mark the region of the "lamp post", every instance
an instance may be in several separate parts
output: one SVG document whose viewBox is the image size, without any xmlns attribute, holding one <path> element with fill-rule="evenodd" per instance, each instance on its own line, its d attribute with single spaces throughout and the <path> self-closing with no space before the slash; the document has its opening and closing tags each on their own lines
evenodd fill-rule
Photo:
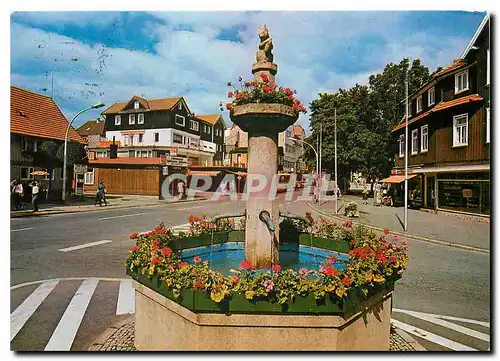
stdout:
<svg viewBox="0 0 500 361">
<path fill-rule="evenodd" d="M 293 141 L 302 143 L 308 145 L 314 151 L 316 158 L 316 174 L 318 174 L 319 158 L 318 152 L 316 150 L 311 144 L 303 140 L 298 139 L 289 137 L 289 139 Z"/>
<path fill-rule="evenodd" d="M 69 132 L 70 129 L 72 124 L 78 116 L 85 112 L 89 110 L 94 109 L 100 108 L 105 106 L 104 103 L 98 103 L 82 110 L 76 114 L 68 125 L 65 135 L 64 145 L 63 168 L 63 174 L 62 197 L 62 201 L 65 202 L 66 194 L 66 188 L 67 168 L 67 143 Z"/>
</svg>

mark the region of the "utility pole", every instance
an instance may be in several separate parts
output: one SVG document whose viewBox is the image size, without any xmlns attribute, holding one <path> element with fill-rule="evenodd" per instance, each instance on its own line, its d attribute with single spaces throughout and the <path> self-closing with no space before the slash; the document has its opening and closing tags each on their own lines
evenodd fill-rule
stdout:
<svg viewBox="0 0 500 361">
<path fill-rule="evenodd" d="M 319 145 L 319 173 L 320 185 L 322 182 L 322 123 L 320 123 Z M 321 188 L 320 188 L 318 193 L 319 205 L 321 205 Z"/>
<path fill-rule="evenodd" d="M 404 218 L 404 231 L 407 232 L 408 218 L 408 131 L 409 115 L 408 92 L 408 85 L 409 71 L 410 63 L 409 63 L 406 75 L 406 111 L 405 134 L 404 140 L 405 144 L 405 170 L 404 193 L 405 201 Z"/>
<path fill-rule="evenodd" d="M 339 213 L 338 212 L 338 193 L 337 188 L 338 190 L 337 167 L 337 116 L 336 109 L 335 107 L 334 118 L 334 122 L 335 126 L 334 133 L 334 140 L 335 160 L 334 172 L 335 180 L 335 214 Z"/>
</svg>

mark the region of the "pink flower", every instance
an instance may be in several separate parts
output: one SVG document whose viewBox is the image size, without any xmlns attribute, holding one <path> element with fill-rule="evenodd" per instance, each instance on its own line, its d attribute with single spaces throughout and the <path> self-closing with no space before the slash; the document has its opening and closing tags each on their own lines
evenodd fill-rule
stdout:
<svg viewBox="0 0 500 361">
<path fill-rule="evenodd" d="M 247 260 L 245 260 L 240 263 L 240 268 L 244 270 L 250 270 L 252 268 L 251 263 Z"/>
<path fill-rule="evenodd" d="M 301 268 L 298 272 L 299 274 L 303 276 L 308 274 L 309 271 L 307 269 L 303 268 Z M 320 270 L 321 272 L 321 267 Z"/>
<path fill-rule="evenodd" d="M 136 232 L 132 232 L 134 233 L 131 233 L 129 237 L 131 238 L 129 239 L 134 239 L 138 237 L 138 233 Z"/>
<path fill-rule="evenodd" d="M 264 287 L 266 288 L 266 292 L 268 293 L 273 290 L 274 286 L 274 281 L 272 280 L 268 280 L 264 281 Z"/>
<path fill-rule="evenodd" d="M 404 239 L 401 243 L 406 246 L 407 245 L 407 241 L 405 240 Z"/>
<path fill-rule="evenodd" d="M 198 256 L 194 256 L 194 258 L 193 259 L 195 263 L 197 263 L 201 262 L 201 258 Z"/>
<path fill-rule="evenodd" d="M 395 241 L 399 239 L 398 235 L 393 235 L 393 240 L 395 240 Z"/>
<path fill-rule="evenodd" d="M 383 234 L 387 234 L 386 235 L 390 233 L 390 230 L 388 228 L 384 228 L 383 232 L 385 233 Z"/>
<path fill-rule="evenodd" d="M 276 273 L 280 272 L 281 271 L 281 267 L 278 263 L 278 265 L 274 265 L 272 268 L 272 271 Z"/>
<path fill-rule="evenodd" d="M 134 252 L 138 251 L 140 248 L 139 246 L 132 246 L 129 250 L 129 251 Z"/>
</svg>

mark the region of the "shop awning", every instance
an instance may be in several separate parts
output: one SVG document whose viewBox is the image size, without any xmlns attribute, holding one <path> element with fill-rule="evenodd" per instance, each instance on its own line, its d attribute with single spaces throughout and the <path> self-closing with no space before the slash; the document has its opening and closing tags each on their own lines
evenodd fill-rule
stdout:
<svg viewBox="0 0 500 361">
<path fill-rule="evenodd" d="M 207 176 L 216 176 L 221 172 L 219 171 L 189 171 L 188 174 L 190 176 L 196 175 Z"/>
<path fill-rule="evenodd" d="M 405 176 L 403 175 L 394 175 L 387 178 L 380 181 L 380 182 L 385 183 L 389 183 L 398 184 L 404 181 L 405 180 Z M 410 179 L 417 176 L 418 175 L 412 174 L 414 175 L 408 175 L 408 178 L 406 179 Z"/>
</svg>

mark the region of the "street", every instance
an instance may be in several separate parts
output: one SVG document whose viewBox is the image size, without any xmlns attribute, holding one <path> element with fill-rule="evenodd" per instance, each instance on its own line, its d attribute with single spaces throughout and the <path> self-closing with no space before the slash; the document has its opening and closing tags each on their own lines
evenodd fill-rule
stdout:
<svg viewBox="0 0 500 361">
<path fill-rule="evenodd" d="M 11 218 L 11 318 L 11 330 L 16 329 L 10 344 L 13 350 L 87 349 L 98 336 L 113 324 L 134 312 L 133 292 L 123 265 L 133 241 L 129 239 L 129 233 L 147 231 L 162 221 L 169 226 L 186 225 L 188 215 L 234 213 L 244 211 L 244 202 L 232 202 L 228 199 L 219 202 L 203 201 L 137 208 L 54 215 L 46 217 Z M 472 349 L 485 350 L 489 348 L 490 296 L 490 254 L 468 251 L 409 239 L 409 269 L 396 285 L 393 316 L 398 328 L 413 326 L 413 336 L 428 350 Z M 282 193 L 279 198 L 281 210 L 301 215 L 311 211 L 314 218 L 319 216 L 303 201 L 285 201 Z"/>
</svg>

